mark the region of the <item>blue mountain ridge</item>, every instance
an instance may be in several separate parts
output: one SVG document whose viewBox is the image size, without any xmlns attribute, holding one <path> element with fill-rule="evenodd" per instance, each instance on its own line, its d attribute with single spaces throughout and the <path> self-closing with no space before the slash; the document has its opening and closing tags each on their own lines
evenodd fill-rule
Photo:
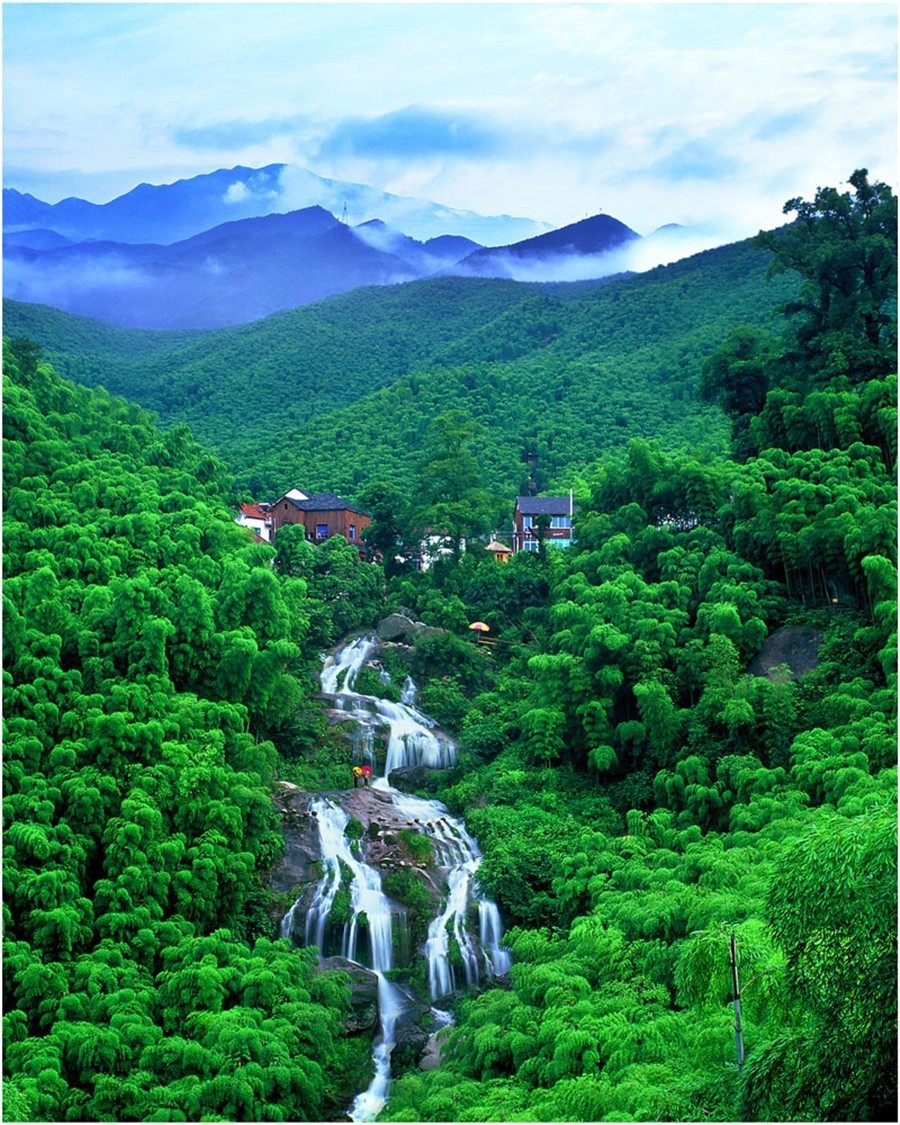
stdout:
<svg viewBox="0 0 900 1125">
<path fill-rule="evenodd" d="M 51 205 L 7 186 L 3 192 L 3 232 L 19 232 L 37 227 L 53 230 L 73 241 L 106 239 L 118 242 L 172 244 L 226 222 L 300 210 L 316 204 L 341 217 L 346 206 L 349 223 L 356 225 L 377 218 L 422 240 L 443 235 L 466 236 L 485 246 L 521 240 L 549 229 L 550 225 L 506 215 L 485 216 L 421 199 L 399 196 L 362 184 L 328 179 L 295 165 L 273 164 L 260 168 L 236 166 L 160 185 L 142 184 L 107 203 L 97 204 L 73 196 Z"/>
</svg>

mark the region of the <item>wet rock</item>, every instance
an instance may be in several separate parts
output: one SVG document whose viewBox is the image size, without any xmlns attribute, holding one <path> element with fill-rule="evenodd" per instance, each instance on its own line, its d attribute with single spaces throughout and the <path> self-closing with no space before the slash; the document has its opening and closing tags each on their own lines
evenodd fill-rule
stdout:
<svg viewBox="0 0 900 1125">
<path fill-rule="evenodd" d="M 438 771 L 425 766 L 410 766 L 392 770 L 390 777 L 390 782 L 392 786 L 404 792 L 413 793 L 418 791 L 437 792 L 445 771 Z"/>
<path fill-rule="evenodd" d="M 345 1030 L 350 1033 L 376 1030 L 379 1026 L 378 995 L 378 979 L 375 973 L 340 956 L 319 959 L 319 971 L 335 970 L 347 973 L 350 977 L 350 1011 L 344 1022 Z"/>
<path fill-rule="evenodd" d="M 318 864 L 320 857 L 320 848 L 317 821 L 310 811 L 313 795 L 288 782 L 281 781 L 276 784 L 275 805 L 281 815 L 285 845 L 284 855 L 269 877 L 269 888 L 276 893 L 298 893 L 302 886 L 318 879 Z"/>
<path fill-rule="evenodd" d="M 418 1063 L 419 1069 L 426 1071 L 435 1069 L 441 1065 L 441 1052 L 443 1040 L 438 1038 L 438 1032 L 433 1032 L 428 1038 Z"/>
<path fill-rule="evenodd" d="M 377 636 L 383 641 L 399 641 L 407 643 L 413 638 L 417 624 L 409 617 L 398 613 L 394 613 L 381 620 L 377 627 Z"/>
<path fill-rule="evenodd" d="M 390 1054 L 390 1069 L 396 1074 L 418 1065 L 429 1040 L 430 1036 L 425 1029 L 417 1024 L 409 1024 L 397 1028 L 394 1050 Z"/>
<path fill-rule="evenodd" d="M 377 627 L 377 635 L 382 642 L 397 642 L 402 644 L 411 645 L 418 638 L 445 632 L 447 631 L 437 627 L 429 626 L 402 613 L 395 613 L 389 615 L 380 622 Z"/>
</svg>

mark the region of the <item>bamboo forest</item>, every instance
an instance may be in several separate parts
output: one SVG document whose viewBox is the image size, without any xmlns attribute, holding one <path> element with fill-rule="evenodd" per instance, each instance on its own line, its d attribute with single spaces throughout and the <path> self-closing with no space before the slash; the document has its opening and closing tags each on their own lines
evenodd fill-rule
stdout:
<svg viewBox="0 0 900 1125">
<path fill-rule="evenodd" d="M 785 203 L 783 227 L 640 275 L 559 286 L 447 277 L 355 292 L 237 329 L 191 333 L 126 330 L 11 301 L 4 307 L 3 1118 L 7 1121 L 389 1121 L 393 1122 L 896 1121 L 897 1109 L 897 306 L 897 210 L 892 190 L 858 169 L 845 185 Z M 293 494 L 339 494 L 369 521 L 359 538 L 282 525 L 269 543 L 235 520 L 242 506 Z M 568 547 L 558 550 L 551 514 L 530 523 L 529 549 L 511 550 L 516 499 L 556 497 L 567 503 Z"/>
</svg>

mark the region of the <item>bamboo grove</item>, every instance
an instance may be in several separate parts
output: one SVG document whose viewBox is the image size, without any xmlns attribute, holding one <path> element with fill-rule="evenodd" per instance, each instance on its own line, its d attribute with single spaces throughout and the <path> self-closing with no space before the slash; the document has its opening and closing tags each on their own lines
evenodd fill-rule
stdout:
<svg viewBox="0 0 900 1125">
<path fill-rule="evenodd" d="M 697 392 L 730 426 L 731 450 L 722 454 L 636 437 L 573 468 L 577 545 L 522 554 L 500 567 L 474 542 L 425 573 L 361 562 L 347 543 L 256 545 L 232 520 L 229 473 L 180 426 L 164 429 L 132 403 L 62 379 L 27 338 L 4 341 L 4 1115 L 7 1120 L 340 1120 L 368 1053 L 345 1031 L 347 981 L 276 938 L 278 906 L 265 881 L 283 846 L 270 795 L 276 775 L 318 789 L 341 785 L 349 751 L 326 728 L 312 682 L 320 651 L 400 606 L 441 628 L 415 645 L 422 706 L 458 736 L 461 764 L 432 778 L 431 790 L 464 818 L 484 852 L 481 881 L 502 910 L 514 963 L 507 983 L 457 998 L 437 1070 L 398 1073 L 382 1121 L 895 1120 L 896 1110 L 896 198 L 859 170 L 845 195 L 831 188 L 784 206 L 793 222 L 758 239 L 775 281 L 794 279 L 770 326 L 732 325 L 693 373 Z M 763 643 L 783 629 L 812 645 L 804 675 L 754 666 Z M 394 534 L 403 493 L 385 486 L 372 535 Z M 488 622 L 495 645 L 474 645 L 467 624 Z M 735 975 L 741 1014 L 741 1055 L 735 1039 Z"/>
</svg>

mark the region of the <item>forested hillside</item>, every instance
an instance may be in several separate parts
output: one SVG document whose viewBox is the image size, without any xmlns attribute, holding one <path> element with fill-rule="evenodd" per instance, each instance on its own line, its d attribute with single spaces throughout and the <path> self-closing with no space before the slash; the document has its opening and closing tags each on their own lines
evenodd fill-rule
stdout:
<svg viewBox="0 0 900 1125">
<path fill-rule="evenodd" d="M 194 336 L 162 333 L 124 332 L 34 306 L 5 302 L 6 333 L 36 339 L 64 375 L 126 396 L 157 412 L 163 425 L 187 422 L 197 438 L 223 458 L 238 482 L 258 499 L 273 498 L 290 486 L 335 490 L 353 499 L 366 482 L 383 477 L 408 490 L 412 488 L 427 426 L 444 410 L 459 407 L 488 430 L 477 447 L 486 486 L 506 504 L 529 477 L 522 458 L 538 456 L 536 481 L 542 489 L 596 458 L 596 451 L 640 437 L 723 448 L 725 435 L 718 413 L 695 401 L 696 371 L 729 329 L 745 322 L 763 328 L 771 324 L 773 303 L 796 296 L 796 277 L 790 275 L 765 283 L 768 256 L 745 241 L 636 276 L 593 285 L 526 285 L 513 282 L 447 278 L 355 293 L 266 319 L 248 327 Z"/>
<path fill-rule="evenodd" d="M 507 567 L 465 565 L 397 583 L 399 597 L 424 612 L 444 606 L 448 624 L 481 618 L 499 641 L 485 666 L 459 660 L 457 672 L 433 688 L 428 703 L 457 720 L 466 757 L 442 797 L 466 814 L 486 853 L 481 877 L 511 925 L 511 987 L 464 1001 L 438 1071 L 401 1077 L 383 1120 L 418 1120 L 894 1120 L 896 1116 L 897 871 L 896 866 L 896 376 L 883 373 L 895 363 L 896 203 L 889 190 L 856 173 L 853 196 L 823 190 L 812 205 L 796 203 L 804 227 L 768 240 L 776 270 L 789 264 L 802 276 L 802 301 L 790 307 L 776 351 L 749 348 L 743 331 L 724 341 L 704 373 L 705 393 L 728 406 L 740 458 L 703 461 L 638 441 L 602 459 L 582 483 L 577 549 L 519 556 Z M 748 670 L 768 634 L 814 631 L 821 641 L 814 670 L 798 678 L 786 664 L 762 676 Z M 742 1040 L 737 1043 L 731 948 L 738 968 Z M 735 392 L 752 384 L 758 393 L 753 403 Z"/>
<path fill-rule="evenodd" d="M 346 982 L 276 938 L 280 904 L 264 882 L 283 845 L 271 798 L 276 774 L 315 790 L 346 785 L 349 748 L 326 724 L 313 681 L 326 648 L 400 607 L 429 624 L 413 650 L 421 707 L 459 737 L 459 763 L 428 778 L 429 790 L 465 820 L 485 855 L 478 877 L 501 909 L 514 964 L 502 984 L 458 994 L 437 1069 L 397 1071 L 381 1121 L 881 1121 L 897 1119 L 896 198 L 857 171 L 845 196 L 829 188 L 785 206 L 797 221 L 720 261 L 744 278 L 748 261 L 770 262 L 773 283 L 755 278 L 752 317 L 716 298 L 697 259 L 658 272 L 649 306 L 636 278 L 563 302 L 531 293 L 518 318 L 495 310 L 505 335 L 478 327 L 428 346 L 436 365 L 367 400 L 371 430 L 345 433 L 342 450 L 378 502 L 370 545 L 395 545 L 400 516 L 443 531 L 454 551 L 424 573 L 387 554 L 388 574 L 339 538 L 318 548 L 284 531 L 271 549 L 233 524 L 226 467 L 176 424 L 160 430 L 138 406 L 62 379 L 24 337 L 4 343 L 4 387 L 4 1118 L 8 1120 L 340 1120 L 369 1063 L 366 1046 L 344 1033 Z M 572 548 L 521 553 L 502 566 L 476 542 L 515 446 L 501 399 L 519 380 L 519 409 L 549 387 L 516 439 L 534 442 L 517 471 L 571 476 L 579 506 Z M 649 441 L 610 412 L 652 410 L 646 372 L 665 373 L 695 420 Z M 406 404 L 424 395 L 414 497 L 393 464 L 366 461 L 382 436 L 414 425 Z M 338 471 L 334 415 L 298 453 L 290 473 Z M 695 392 L 722 430 L 721 453 L 702 446 Z M 570 438 L 543 428 L 550 402 L 569 405 Z M 607 360 L 585 356 L 616 327 L 624 349 Z M 708 299 L 707 318 L 695 318 L 687 295 L 694 284 Z M 489 624 L 489 644 L 473 643 L 472 621 Z M 490 353 L 532 341 L 515 360 Z"/>
<path fill-rule="evenodd" d="M 178 427 L 161 434 L 143 412 L 122 400 L 62 381 L 25 343 L 4 347 L 4 1074 L 4 1120 L 176 1120 L 180 1119 L 319 1120 L 336 1112 L 360 1061 L 342 1038 L 341 1015 L 347 995 L 339 980 L 314 973 L 315 958 L 277 943 L 273 906 L 261 880 L 284 846 L 270 797 L 278 757 L 265 732 L 308 695 L 300 658 L 369 619 L 379 601 L 376 570 L 354 566 L 356 554 L 342 539 L 331 546 L 308 578 L 277 579 L 268 548 L 259 548 L 233 521 L 222 466 Z M 355 593 L 351 601 L 333 608 L 335 582 Z"/>
</svg>

